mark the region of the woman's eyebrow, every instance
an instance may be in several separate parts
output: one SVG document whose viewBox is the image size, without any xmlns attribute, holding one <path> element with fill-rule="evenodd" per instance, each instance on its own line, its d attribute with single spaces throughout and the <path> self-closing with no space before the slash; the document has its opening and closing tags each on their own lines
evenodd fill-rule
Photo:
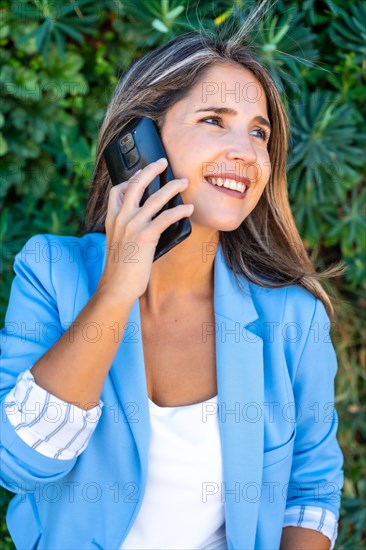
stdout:
<svg viewBox="0 0 366 550">
<path fill-rule="evenodd" d="M 214 112 L 218 114 L 222 114 L 237 115 L 237 111 L 231 108 L 221 107 L 208 107 L 206 108 L 202 108 L 194 112 L 197 112 L 195 113 L 202 112 L 208 112 L 206 111 Z M 262 124 L 268 128 L 268 129 L 272 129 L 269 121 L 263 117 L 259 115 L 255 117 L 254 116 L 254 121 Z"/>
</svg>

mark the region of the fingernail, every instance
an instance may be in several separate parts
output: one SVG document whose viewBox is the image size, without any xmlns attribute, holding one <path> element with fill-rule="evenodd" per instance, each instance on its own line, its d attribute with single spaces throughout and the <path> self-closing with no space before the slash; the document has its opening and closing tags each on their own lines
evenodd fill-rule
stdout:
<svg viewBox="0 0 366 550">
<path fill-rule="evenodd" d="M 166 163 L 167 162 L 166 158 L 161 158 L 157 160 L 157 164 L 158 163 L 162 165 Z"/>
<path fill-rule="evenodd" d="M 143 169 L 139 169 L 135 174 L 135 175 L 139 174 L 142 170 Z"/>
</svg>

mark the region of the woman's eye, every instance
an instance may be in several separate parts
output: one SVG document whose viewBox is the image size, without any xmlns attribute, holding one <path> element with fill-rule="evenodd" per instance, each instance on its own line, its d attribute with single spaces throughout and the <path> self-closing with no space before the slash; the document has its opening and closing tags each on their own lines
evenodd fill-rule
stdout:
<svg viewBox="0 0 366 550">
<path fill-rule="evenodd" d="M 214 125 L 223 126 L 223 121 L 221 117 L 207 117 L 203 119 L 201 119 L 201 122 L 209 122 L 209 124 Z M 260 133 L 259 134 L 260 139 L 264 141 L 265 143 L 269 138 L 269 132 L 264 129 L 260 128 L 253 131 Z M 219 124 L 212 124 L 208 121 L 215 121 Z"/>
<path fill-rule="evenodd" d="M 260 136 L 260 137 L 263 141 L 267 141 L 268 138 L 269 140 L 269 132 L 264 129 L 256 129 L 255 132 L 259 132 Z"/>
<path fill-rule="evenodd" d="M 212 121 L 217 121 L 220 123 L 217 125 L 222 125 L 222 119 L 219 117 L 208 117 L 201 120 L 204 122 L 210 121 L 214 120 Z"/>
</svg>

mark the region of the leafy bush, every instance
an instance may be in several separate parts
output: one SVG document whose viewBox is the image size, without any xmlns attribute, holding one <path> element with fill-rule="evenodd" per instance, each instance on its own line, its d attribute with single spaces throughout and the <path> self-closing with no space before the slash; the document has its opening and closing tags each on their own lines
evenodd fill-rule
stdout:
<svg viewBox="0 0 366 550">
<path fill-rule="evenodd" d="M 8 301 L 14 255 L 31 235 L 38 233 L 81 234 L 84 226 L 84 209 L 94 161 L 97 134 L 106 106 L 121 73 L 134 59 L 180 34 L 202 26 L 224 34 L 240 25 L 251 5 L 243 0 L 199 2 L 192 0 L 97 0 L 77 0 L 67 3 L 62 0 L 16 0 L 0 3 L 2 21 L 0 81 L 3 95 L 0 117 L 0 155 L 2 159 L 0 198 L 3 213 L 0 222 L 2 288 L 0 300 L 3 315 Z M 360 0 L 347 4 L 340 0 L 278 0 L 254 35 L 259 58 L 274 76 L 289 112 L 292 129 L 289 159 L 289 197 L 300 233 L 316 265 L 321 268 L 341 259 L 349 266 L 343 278 L 332 281 L 331 285 L 343 305 L 338 312 L 334 341 L 339 361 L 336 401 L 340 422 L 338 435 L 345 457 L 345 483 L 337 548 L 353 548 L 366 542 L 365 525 L 365 455 L 361 451 L 366 437 L 363 423 L 365 350 L 362 335 L 366 255 L 364 215 L 365 195 L 364 121 L 365 117 L 365 34 L 366 4 Z M 3 520 L 1 524 L 3 548 L 13 548 Z M 10 494 L 2 491 L 0 507 L 4 516 Z"/>
</svg>

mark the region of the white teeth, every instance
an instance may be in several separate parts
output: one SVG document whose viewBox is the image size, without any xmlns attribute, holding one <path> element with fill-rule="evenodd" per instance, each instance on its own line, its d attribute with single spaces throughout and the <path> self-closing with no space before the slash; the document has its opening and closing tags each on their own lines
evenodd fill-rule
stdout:
<svg viewBox="0 0 366 550">
<path fill-rule="evenodd" d="M 221 186 L 219 187 L 223 186 L 226 188 L 238 191 L 242 193 L 246 190 L 246 185 L 242 183 L 236 182 L 235 180 L 229 179 L 215 178 L 211 178 L 207 179 L 205 180 L 214 185 Z"/>
</svg>

